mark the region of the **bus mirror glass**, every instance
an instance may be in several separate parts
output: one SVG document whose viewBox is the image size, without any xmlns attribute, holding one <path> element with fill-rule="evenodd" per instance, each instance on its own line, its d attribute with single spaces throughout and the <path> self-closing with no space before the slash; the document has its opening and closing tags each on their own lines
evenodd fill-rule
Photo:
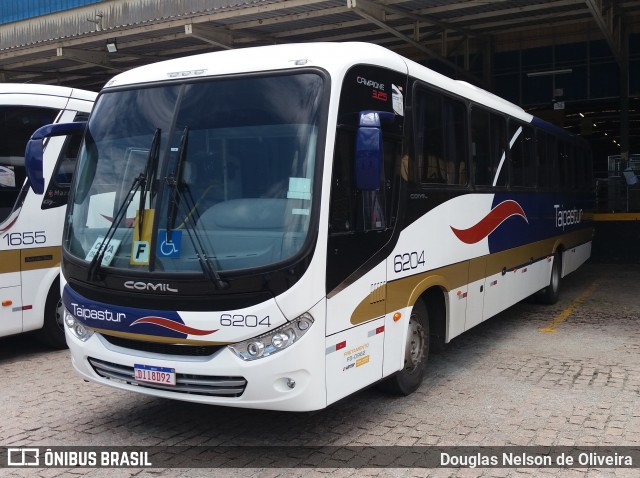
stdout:
<svg viewBox="0 0 640 478">
<path fill-rule="evenodd" d="M 381 125 L 381 120 L 393 120 L 395 116 L 393 113 L 374 111 L 361 111 L 359 119 L 359 127 L 356 135 L 355 158 L 355 184 L 356 188 L 362 191 L 374 191 L 380 188 L 383 157 L 383 149 Z"/>
<path fill-rule="evenodd" d="M 380 189 L 380 181 L 382 157 L 382 138 L 380 128 L 360 127 L 357 131 L 355 157 L 355 182 L 356 188 L 362 191 L 371 191 Z"/>
<path fill-rule="evenodd" d="M 84 122 L 45 125 L 34 132 L 27 144 L 25 151 L 25 165 L 26 173 L 31 187 L 35 194 L 41 195 L 44 191 L 43 157 L 44 153 L 44 147 L 43 145 L 45 138 L 56 136 L 64 136 L 82 132 L 86 123 Z"/>
</svg>

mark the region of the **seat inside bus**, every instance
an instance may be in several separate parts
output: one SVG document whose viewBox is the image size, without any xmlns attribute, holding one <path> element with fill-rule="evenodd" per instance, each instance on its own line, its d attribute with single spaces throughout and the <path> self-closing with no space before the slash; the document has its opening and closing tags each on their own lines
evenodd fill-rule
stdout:
<svg viewBox="0 0 640 478">
<path fill-rule="evenodd" d="M 269 198 L 244 198 L 229 200 L 215 204 L 203 213 L 198 222 L 198 228 L 207 231 L 212 243 L 216 257 L 222 269 L 248 267 L 281 261 L 296 253 L 301 247 L 305 237 L 309 212 L 301 199 Z"/>
</svg>

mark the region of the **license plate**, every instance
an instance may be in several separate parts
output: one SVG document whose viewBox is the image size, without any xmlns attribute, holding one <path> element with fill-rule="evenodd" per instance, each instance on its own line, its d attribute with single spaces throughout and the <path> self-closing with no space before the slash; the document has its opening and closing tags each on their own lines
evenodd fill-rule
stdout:
<svg viewBox="0 0 640 478">
<path fill-rule="evenodd" d="M 171 368 L 160 367 L 138 364 L 134 364 L 134 376 L 136 380 L 151 383 L 172 386 L 176 386 L 176 376 L 175 369 Z"/>
</svg>

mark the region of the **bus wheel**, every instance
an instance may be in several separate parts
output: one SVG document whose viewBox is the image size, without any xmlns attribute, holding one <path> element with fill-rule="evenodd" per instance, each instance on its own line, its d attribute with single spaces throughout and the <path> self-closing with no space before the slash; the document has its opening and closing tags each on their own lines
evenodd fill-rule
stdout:
<svg viewBox="0 0 640 478">
<path fill-rule="evenodd" d="M 554 304 L 558 301 L 560 293 L 561 271 L 561 252 L 557 252 L 554 256 L 549 285 L 541 291 L 540 298 L 542 303 L 551 305 Z"/>
<path fill-rule="evenodd" d="M 427 308 L 422 300 L 418 299 L 412 310 L 409 321 L 407 337 L 405 347 L 404 368 L 392 376 L 381 382 L 381 388 L 386 391 L 396 394 L 406 396 L 418 389 L 422 382 L 427 363 L 429 351 L 429 321 Z"/>
<path fill-rule="evenodd" d="M 64 329 L 64 307 L 61 300 L 59 290 L 59 282 L 56 280 L 49 291 L 45 305 L 44 319 L 43 328 L 36 332 L 37 339 L 46 346 L 56 349 L 62 349 L 67 347 Z"/>
</svg>

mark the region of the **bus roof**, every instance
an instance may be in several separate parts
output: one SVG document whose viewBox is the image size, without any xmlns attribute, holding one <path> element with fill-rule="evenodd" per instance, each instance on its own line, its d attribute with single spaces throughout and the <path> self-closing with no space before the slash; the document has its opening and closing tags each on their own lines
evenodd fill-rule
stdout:
<svg viewBox="0 0 640 478">
<path fill-rule="evenodd" d="M 356 63 L 366 63 L 383 66 L 405 72 L 407 68 L 403 58 L 387 49 L 373 44 L 352 42 L 350 43 L 296 43 L 228 50 L 194 55 L 160 62 L 136 68 L 122 73 L 116 76 L 106 84 L 105 88 L 119 86 L 164 81 L 174 79 L 226 75 L 262 71 L 272 71 L 313 66 L 320 67 L 332 73 L 343 70 Z"/>
<path fill-rule="evenodd" d="M 67 98 L 72 98 L 90 101 L 94 101 L 98 93 L 80 89 L 53 85 L 31 84 L 5 83 L 0 83 L 0 95 L 9 94 L 23 94 L 40 95 L 57 96 Z"/>
<path fill-rule="evenodd" d="M 105 88 L 166 81 L 171 79 L 204 77 L 261 71 L 272 71 L 303 67 L 315 66 L 325 69 L 331 74 L 344 72 L 354 64 L 361 63 L 381 66 L 406 73 L 410 76 L 477 103 L 502 112 L 528 123 L 532 122 L 534 117 L 518 106 L 494 94 L 466 82 L 452 79 L 378 45 L 360 42 L 333 43 L 329 42 L 319 43 L 296 43 L 228 50 L 194 55 L 155 63 L 136 68 L 117 75 L 106 84 Z"/>
</svg>

